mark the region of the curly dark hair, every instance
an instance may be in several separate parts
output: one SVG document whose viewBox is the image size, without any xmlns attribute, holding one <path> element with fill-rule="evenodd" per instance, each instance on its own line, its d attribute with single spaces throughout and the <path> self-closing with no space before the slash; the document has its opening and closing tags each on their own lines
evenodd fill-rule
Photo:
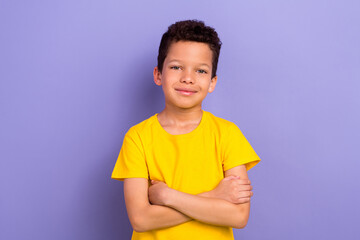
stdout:
<svg viewBox="0 0 360 240">
<path fill-rule="evenodd" d="M 203 21 L 195 20 L 187 20 L 183 21 L 179 21 L 169 26 L 167 31 L 163 35 L 160 43 L 158 55 L 158 64 L 157 66 L 161 74 L 163 68 L 163 64 L 168 52 L 170 46 L 173 42 L 184 41 L 192 41 L 206 43 L 208 44 L 212 52 L 212 78 L 216 76 L 217 65 L 220 52 L 221 44 L 222 44 L 215 29 L 211 27 L 205 25 Z"/>
</svg>

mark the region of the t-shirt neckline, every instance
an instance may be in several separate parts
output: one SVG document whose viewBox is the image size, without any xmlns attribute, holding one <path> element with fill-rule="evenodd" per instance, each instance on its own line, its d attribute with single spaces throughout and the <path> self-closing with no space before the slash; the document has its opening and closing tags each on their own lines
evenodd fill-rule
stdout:
<svg viewBox="0 0 360 240">
<path fill-rule="evenodd" d="M 197 127 L 190 132 L 188 133 L 180 134 L 176 134 L 176 135 L 168 133 L 161 125 L 158 119 L 158 114 L 157 112 L 154 116 L 155 120 L 157 126 L 163 134 L 171 138 L 186 138 L 191 136 L 197 133 L 202 127 L 203 126 L 206 119 L 206 111 L 202 110 L 202 116 L 200 122 Z"/>
</svg>

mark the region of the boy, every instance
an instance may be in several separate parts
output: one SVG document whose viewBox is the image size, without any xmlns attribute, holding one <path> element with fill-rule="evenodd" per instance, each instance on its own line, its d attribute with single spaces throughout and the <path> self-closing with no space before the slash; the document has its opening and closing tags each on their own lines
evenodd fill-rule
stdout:
<svg viewBox="0 0 360 240">
<path fill-rule="evenodd" d="M 165 107 L 163 111 L 130 128 L 126 135 L 117 161 L 112 174 L 112 178 L 124 181 L 124 196 L 129 219 L 134 230 L 132 240 L 155 239 L 234 239 L 232 228 L 245 228 L 249 215 L 252 190 L 246 171 L 257 164 L 260 159 L 235 124 L 226 120 L 216 117 L 210 113 L 202 110 L 201 105 L 207 94 L 214 91 L 217 80 L 216 71 L 221 43 L 214 29 L 205 25 L 202 21 L 191 20 L 178 22 L 170 26 L 162 38 L 159 49 L 158 64 L 153 73 L 155 85 L 162 86 L 165 98 Z"/>
</svg>

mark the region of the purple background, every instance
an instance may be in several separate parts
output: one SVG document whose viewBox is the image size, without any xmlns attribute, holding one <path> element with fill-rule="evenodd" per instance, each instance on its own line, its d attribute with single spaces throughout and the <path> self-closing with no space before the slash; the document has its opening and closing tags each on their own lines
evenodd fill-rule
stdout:
<svg viewBox="0 0 360 240">
<path fill-rule="evenodd" d="M 0 217 L 0 239 L 8 240 L 19 239 L 130 239 L 132 230 L 128 221 L 122 191 L 123 183 L 109 179 L 125 134 L 129 127 L 161 110 L 164 106 L 162 92 L 152 81 L 152 70 L 156 64 L 157 50 L 161 36 L 169 24 L 182 19 L 200 19 L 217 29 L 223 43 L 219 66 L 217 90 L 205 100 L 204 109 L 216 115 L 236 122 L 263 161 L 248 173 L 254 185 L 251 216 L 247 227 L 242 230 L 234 230 L 236 239 L 294 239 L 359 239 L 360 193 L 359 169 L 360 75 L 360 1 L 348 1 L 212 1 L 122 1 L 113 0 L 91 1 L 29 1 L 1 0 L 0 5 Z"/>
</svg>

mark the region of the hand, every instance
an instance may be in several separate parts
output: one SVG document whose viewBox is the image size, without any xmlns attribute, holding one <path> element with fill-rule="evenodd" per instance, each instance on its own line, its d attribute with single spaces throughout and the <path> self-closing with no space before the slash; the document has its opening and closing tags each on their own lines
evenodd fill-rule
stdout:
<svg viewBox="0 0 360 240">
<path fill-rule="evenodd" d="M 249 202 L 251 197 L 253 196 L 252 187 L 250 184 L 250 180 L 246 179 L 240 179 L 238 178 L 240 177 L 231 175 L 221 180 L 217 187 L 211 191 L 211 195 L 216 198 L 219 198 L 236 204 Z"/>
<path fill-rule="evenodd" d="M 160 181 L 152 180 L 151 181 L 151 185 L 148 190 L 149 200 L 151 204 L 156 205 L 165 205 L 165 200 L 168 194 L 170 189 L 167 185 L 166 183 Z"/>
</svg>

